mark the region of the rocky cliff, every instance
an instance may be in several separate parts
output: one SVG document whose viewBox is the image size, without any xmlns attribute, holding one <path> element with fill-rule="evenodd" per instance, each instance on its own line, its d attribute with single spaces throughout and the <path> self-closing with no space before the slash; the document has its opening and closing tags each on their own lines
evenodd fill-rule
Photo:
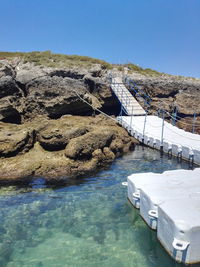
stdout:
<svg viewBox="0 0 200 267">
<path fill-rule="evenodd" d="M 113 96 L 106 79 L 106 71 L 101 68 L 101 65 L 94 65 L 89 68 L 76 67 L 72 68 L 64 68 L 62 69 L 39 66 L 28 62 L 24 64 L 23 60 L 13 58 L 12 60 L 0 60 L 0 120 L 5 122 L 20 123 L 31 119 L 38 115 L 42 115 L 54 119 L 60 118 L 61 116 L 66 114 L 79 115 L 90 115 L 94 112 L 90 106 L 83 102 L 80 98 L 84 99 L 96 108 L 100 108 L 104 110 L 111 110 L 111 113 L 116 113 L 119 108 L 119 105 L 117 101 Z"/>
<path fill-rule="evenodd" d="M 60 56 L 53 57 L 49 53 L 44 64 L 34 59 L 26 61 L 22 56 L 0 58 L 0 156 L 1 160 L 0 181 L 22 181 L 33 176 L 45 176 L 50 181 L 58 180 L 64 177 L 72 177 L 89 173 L 112 162 L 116 157 L 133 148 L 136 141 L 123 129 L 112 120 L 97 114 L 96 109 L 100 110 L 114 117 L 120 113 L 120 105 L 110 89 L 107 79 L 108 71 L 108 66 L 101 62 L 96 61 L 91 64 L 84 64 L 76 64 L 60 64 Z M 193 114 L 197 113 L 197 118 L 195 131 L 200 133 L 200 108 L 199 104 L 200 96 L 200 80 L 196 79 L 173 76 L 152 72 L 147 74 L 143 69 L 142 73 L 121 66 L 109 66 L 116 75 L 123 75 L 125 70 L 131 79 L 152 98 L 151 107 L 149 112 L 153 114 L 158 108 L 163 108 L 171 113 L 176 105 L 178 109 L 178 126 L 188 130 L 192 129 Z M 166 118 L 170 121 L 170 115 Z"/>
<path fill-rule="evenodd" d="M 171 115 L 175 107 L 177 108 L 177 124 L 179 127 L 192 132 L 192 127 L 194 115 L 195 112 L 196 116 L 196 123 L 195 132 L 200 134 L 200 79 L 196 79 L 192 78 L 175 76 L 163 74 L 162 75 L 150 76 L 142 75 L 137 73 L 133 73 L 128 75 L 146 94 L 150 96 L 152 100 L 151 104 L 150 113 L 154 113 L 159 108 L 167 110 Z M 167 120 L 172 120 L 168 115 Z"/>
</svg>

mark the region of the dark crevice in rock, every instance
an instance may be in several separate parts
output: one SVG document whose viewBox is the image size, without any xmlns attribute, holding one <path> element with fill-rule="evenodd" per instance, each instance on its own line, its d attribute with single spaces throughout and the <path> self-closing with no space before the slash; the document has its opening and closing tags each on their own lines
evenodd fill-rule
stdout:
<svg viewBox="0 0 200 267">
<path fill-rule="evenodd" d="M 22 91 L 24 95 L 24 97 L 27 97 L 28 92 L 27 94 L 27 92 L 26 85 L 21 83 L 22 82 L 16 81 L 15 81 L 17 85 Z"/>
<path fill-rule="evenodd" d="M 189 118 L 194 118 L 194 114 L 187 114 L 181 113 L 177 113 L 177 117 L 181 117 L 178 119 Z M 200 115 L 200 114 L 196 114 L 196 117 L 199 117 Z"/>
<path fill-rule="evenodd" d="M 69 112 L 64 113 L 66 112 L 64 112 L 59 114 L 55 113 L 56 114 L 50 114 L 49 113 L 48 118 L 55 120 L 56 120 L 62 117 L 62 116 L 69 115 L 75 115 L 86 116 L 84 117 L 90 116 L 94 114 L 94 110 L 91 108 L 89 111 L 88 109 L 84 111 L 84 110 Z"/>
<path fill-rule="evenodd" d="M 60 96 L 59 95 L 59 93 L 55 92 L 48 91 L 44 91 L 44 96 L 51 99 L 54 97 Z M 40 96 L 40 93 L 38 92 L 35 93 L 36 96 Z"/>
<path fill-rule="evenodd" d="M 116 100 L 117 99 L 113 97 L 112 99 L 112 97 L 110 98 L 105 100 L 104 104 L 102 106 L 101 111 L 102 111 L 107 114 L 110 115 L 118 116 L 119 115 L 121 110 L 121 106 L 120 102 Z"/>
<path fill-rule="evenodd" d="M 40 140 L 40 144 L 43 148 L 44 149 L 51 152 L 56 151 L 64 150 L 66 146 L 67 145 L 62 143 L 55 145 L 54 143 L 53 147 L 51 143 L 47 144 L 49 143 L 45 143 L 41 141 Z"/>
<path fill-rule="evenodd" d="M 154 97 L 162 98 L 175 97 L 178 93 L 180 91 L 177 90 L 175 90 L 167 94 L 163 93 L 159 93 L 153 96 Z"/>
<path fill-rule="evenodd" d="M 7 116 L 1 120 L 2 122 L 16 124 L 21 124 L 22 122 L 21 115 L 16 111 L 15 113 Z"/>
<path fill-rule="evenodd" d="M 115 104 L 117 105 L 113 105 L 112 108 L 110 106 L 106 106 L 106 105 L 101 108 L 101 112 L 102 111 L 108 115 L 111 116 L 119 116 L 121 109 L 121 105 L 119 104 Z"/>
<path fill-rule="evenodd" d="M 90 93 L 94 92 L 96 88 L 96 84 L 95 81 L 89 78 L 85 78 L 84 81 L 86 85 L 88 90 Z"/>
<path fill-rule="evenodd" d="M 57 76 L 58 77 L 66 78 L 66 77 L 74 79 L 84 79 L 82 78 L 86 75 L 85 74 L 81 74 L 77 72 L 61 70 L 56 70 L 52 72 L 48 75 L 51 77 Z"/>
<path fill-rule="evenodd" d="M 83 115 L 85 116 L 92 115 L 93 111 L 93 109 L 89 106 L 81 101 L 77 100 L 79 101 L 72 102 L 68 104 L 69 103 L 60 104 L 56 104 L 54 107 L 46 108 L 48 115 L 49 118 L 53 119 L 57 119 L 63 116 L 64 115 Z"/>
</svg>

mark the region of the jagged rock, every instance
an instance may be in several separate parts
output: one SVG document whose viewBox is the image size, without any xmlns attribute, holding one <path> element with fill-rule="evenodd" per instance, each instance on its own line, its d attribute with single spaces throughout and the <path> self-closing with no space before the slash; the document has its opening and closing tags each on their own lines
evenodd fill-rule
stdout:
<svg viewBox="0 0 200 267">
<path fill-rule="evenodd" d="M 103 73 L 102 67 L 99 65 L 95 65 L 91 68 L 93 69 L 90 69 L 90 72 L 93 77 L 102 77 Z"/>
<path fill-rule="evenodd" d="M 28 89 L 28 94 L 26 98 L 25 116 L 30 118 L 35 115 L 35 111 L 40 114 L 46 114 L 51 118 L 58 118 L 66 114 L 81 114 L 91 112 L 92 109 L 77 96 L 76 92 L 83 98 L 87 91 L 82 80 L 74 80 L 70 78 L 52 77 L 46 76 L 35 80 L 29 84 Z"/>
<path fill-rule="evenodd" d="M 106 113 L 117 115 L 120 110 L 120 106 L 116 98 L 113 94 L 106 79 L 107 73 L 101 66 L 97 64 L 87 68 L 80 67 L 56 68 L 42 66 L 38 66 L 28 62 L 26 63 L 19 59 L 10 61 L 6 60 L 0 60 L 0 97 L 2 100 L 0 104 L 0 114 L 2 120 L 10 121 L 10 114 L 13 114 L 13 118 L 17 117 L 16 122 L 29 120 L 39 114 L 43 114 L 51 118 L 58 118 L 66 114 L 85 115 L 91 115 L 93 112 L 93 108 L 86 104 L 79 96 L 89 102 L 93 107 L 102 109 Z M 153 100 L 151 112 L 154 112 L 156 108 L 163 106 L 170 112 L 175 105 L 180 109 L 181 116 L 188 115 L 192 115 L 197 106 L 199 114 L 198 104 L 200 99 L 200 81 L 195 79 L 166 75 L 152 77 L 134 73 L 129 75 L 139 86 L 151 96 Z M 189 108 L 184 108 L 184 104 L 188 101 L 188 94 L 192 96 L 192 105 L 188 102 Z M 4 101 L 4 97 L 10 97 L 12 104 Z M 6 108 L 6 103 L 8 103 L 8 108 Z M 15 122 L 14 118 L 12 122 Z"/>
<path fill-rule="evenodd" d="M 65 70 L 61 69 L 58 69 L 51 71 L 49 74 L 50 77 L 54 77 L 55 76 L 65 78 L 79 79 L 83 79 L 84 77 L 87 73 L 86 71 L 81 69 L 82 70 L 78 69 L 80 70 L 68 69 Z"/>
<path fill-rule="evenodd" d="M 19 112 L 16 107 L 12 105 L 12 97 L 6 97 L 2 99 L 0 99 L 0 120 L 4 121 L 8 121 L 12 122 L 12 121 L 16 123 L 20 123 L 21 121 L 21 116 Z"/>
<path fill-rule="evenodd" d="M 179 93 L 176 95 L 175 102 L 174 104 L 177 106 L 178 110 L 178 112 L 187 115 L 192 115 L 195 113 L 200 114 L 200 104 L 199 106 L 200 100 L 200 88 L 199 86 L 199 90 L 194 90 L 190 91 L 188 90 L 184 92 Z"/>
<path fill-rule="evenodd" d="M 112 113 L 118 104 L 116 99 L 112 98 L 112 94 L 108 84 L 105 83 L 105 75 L 100 65 L 95 65 L 88 69 L 78 68 L 68 69 L 66 68 L 60 69 L 34 65 L 33 63 L 24 63 L 22 59 L 21 61 L 17 63 L 13 61 L 13 66 L 8 64 L 12 64 L 12 62 L 6 62 L 0 69 L 0 97 L 2 100 L 0 104 L 0 114 L 2 120 L 19 123 L 19 121 L 24 121 L 32 119 L 38 114 L 42 114 L 52 118 L 58 118 L 66 114 L 81 115 L 91 115 L 93 112 L 93 108 L 105 108 L 112 99 L 113 108 Z M 4 98 L 9 96 L 11 100 L 12 104 L 4 101 Z M 15 120 L 16 114 L 21 117 Z M 83 100 L 85 100 L 92 106 L 90 106 Z M 13 120 L 10 119 L 11 115 L 13 116 Z M 8 103 L 7 107 L 6 109 L 6 103 Z"/>
<path fill-rule="evenodd" d="M 155 114 L 155 111 L 159 109 L 164 109 L 171 113 L 172 113 L 175 107 L 179 110 L 177 114 L 181 120 L 187 116 L 189 121 L 191 116 L 196 113 L 198 118 L 200 115 L 200 105 L 199 107 L 200 99 L 200 79 L 191 78 L 185 77 L 174 76 L 165 74 L 158 76 L 152 77 L 139 74 L 133 74 L 129 75 L 141 89 L 142 89 L 152 98 L 151 107 L 149 111 L 153 114 Z M 180 122 L 180 128 L 186 129 Z M 144 106 L 144 102 L 140 102 Z"/>
<path fill-rule="evenodd" d="M 15 96 L 22 97 L 22 93 L 16 83 L 14 79 L 10 76 L 4 76 L 0 78 L 0 98 L 2 98 L 8 96 L 14 95 Z"/>
<path fill-rule="evenodd" d="M 15 72 L 13 68 L 9 65 L 8 66 L 8 62 L 4 61 L 1 61 L 0 66 L 0 78 L 7 76 L 15 77 L 13 76 L 15 76 Z"/>
<path fill-rule="evenodd" d="M 21 84 L 25 87 L 31 82 L 42 77 L 46 76 L 51 70 L 48 68 L 41 68 L 40 66 L 36 66 L 33 64 L 29 63 L 23 64 L 22 62 L 17 66 L 16 71 L 16 78 L 15 76 L 16 82 L 17 82 Z"/>
</svg>

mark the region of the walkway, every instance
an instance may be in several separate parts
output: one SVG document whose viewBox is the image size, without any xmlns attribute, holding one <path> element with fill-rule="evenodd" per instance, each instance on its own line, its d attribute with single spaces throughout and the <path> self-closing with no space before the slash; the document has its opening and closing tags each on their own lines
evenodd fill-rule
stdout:
<svg viewBox="0 0 200 267">
<path fill-rule="evenodd" d="M 113 78 L 112 81 L 111 87 L 116 96 L 122 105 L 125 111 L 128 115 L 145 115 L 145 111 L 142 107 L 132 95 L 129 91 L 124 85 L 121 78 L 117 77 L 118 78 Z"/>
<path fill-rule="evenodd" d="M 176 127 L 156 116 L 149 115 L 147 116 L 130 116 L 119 116 L 118 119 L 119 124 L 120 124 L 129 131 L 129 133 L 133 136 L 138 140 L 151 147 L 159 150 L 161 149 L 165 152 L 192 162 L 196 164 L 200 165 L 200 135 L 190 133 Z"/>
<path fill-rule="evenodd" d="M 121 104 L 123 109 L 127 116 L 120 115 L 118 118 L 118 122 L 125 128 L 129 131 L 129 133 L 133 136 L 138 140 L 151 147 L 184 159 L 193 163 L 200 165 L 200 135 L 187 132 L 174 126 L 167 122 L 157 116 L 147 115 L 145 111 L 129 91 L 122 82 L 122 78 L 116 77 L 112 79 L 111 87 Z"/>
<path fill-rule="evenodd" d="M 123 184 L 128 186 L 128 197 L 130 201 L 135 207 L 140 209 L 140 214 L 144 220 L 152 229 L 157 230 L 157 237 L 166 250 L 176 261 L 188 264 L 200 262 L 200 201 L 200 168 L 193 170 L 184 170 L 168 171 L 161 174 L 151 173 L 144 173 L 134 174 L 128 177 L 127 182 Z M 200 165 L 200 135 L 187 132 L 172 125 L 164 120 L 165 111 L 162 111 L 162 118 L 147 114 L 137 101 L 123 84 L 121 78 L 113 78 L 111 87 L 121 103 L 122 107 L 127 116 L 122 116 L 122 114 L 117 118 L 119 123 L 133 136 L 138 140 L 151 147 L 186 160 L 192 163 Z"/>
</svg>

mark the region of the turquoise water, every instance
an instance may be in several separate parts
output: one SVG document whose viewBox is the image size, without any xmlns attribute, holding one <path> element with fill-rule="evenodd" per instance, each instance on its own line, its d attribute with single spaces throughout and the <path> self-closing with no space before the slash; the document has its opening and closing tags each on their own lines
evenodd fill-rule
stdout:
<svg viewBox="0 0 200 267">
<path fill-rule="evenodd" d="M 135 172 L 146 172 L 151 171 L 160 172 L 171 169 L 188 168 L 188 163 L 177 163 L 177 159 L 169 159 L 165 156 L 161 159 L 159 152 L 138 146 L 134 152 L 116 160 L 108 169 L 104 170 L 93 176 L 72 181 L 60 187 L 49 187 L 44 184 L 43 179 L 37 179 L 29 187 L 1 187 L 0 192 L 0 267 L 38 267 L 91 266 L 138 267 L 160 267 L 183 266 L 174 262 L 167 254 L 156 239 L 156 232 L 151 231 L 143 221 L 136 210 L 128 203 L 126 196 L 126 189 L 121 184 L 127 176 Z"/>
</svg>

